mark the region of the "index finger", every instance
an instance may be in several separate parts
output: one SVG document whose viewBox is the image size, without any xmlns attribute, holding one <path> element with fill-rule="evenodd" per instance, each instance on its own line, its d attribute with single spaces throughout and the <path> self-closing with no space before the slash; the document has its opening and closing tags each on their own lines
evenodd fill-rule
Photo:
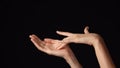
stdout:
<svg viewBox="0 0 120 68">
<path fill-rule="evenodd" d="M 69 36 L 73 35 L 73 33 L 60 31 L 56 31 L 57 34 L 65 36 Z"/>
</svg>

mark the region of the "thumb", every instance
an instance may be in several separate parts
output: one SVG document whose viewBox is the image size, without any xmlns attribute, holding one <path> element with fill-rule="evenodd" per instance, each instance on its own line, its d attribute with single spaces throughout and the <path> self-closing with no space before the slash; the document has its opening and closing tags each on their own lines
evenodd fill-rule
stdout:
<svg viewBox="0 0 120 68">
<path fill-rule="evenodd" d="M 84 30 L 84 33 L 87 34 L 89 33 L 89 30 L 88 32 L 89 28 L 87 25 Z"/>
</svg>

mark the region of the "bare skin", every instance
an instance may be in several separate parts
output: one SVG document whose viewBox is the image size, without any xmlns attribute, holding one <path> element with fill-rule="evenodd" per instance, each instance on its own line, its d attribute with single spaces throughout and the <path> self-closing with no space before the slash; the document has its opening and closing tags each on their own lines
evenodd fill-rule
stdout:
<svg viewBox="0 0 120 68">
<path fill-rule="evenodd" d="M 86 27 L 84 30 L 84 34 L 80 34 L 67 32 L 57 31 L 57 34 L 65 36 L 68 36 L 66 37 L 62 40 L 62 44 L 60 43 L 61 44 L 57 47 L 56 48 L 56 49 L 60 49 L 67 45 L 69 43 L 73 42 L 74 43 L 78 43 L 87 44 L 94 47 L 95 52 L 100 66 L 100 68 L 115 68 L 115 66 L 110 55 L 108 50 L 103 39 L 99 34 L 93 33 L 89 33 L 88 29 L 90 28 Z"/>
<path fill-rule="evenodd" d="M 82 65 L 80 64 L 79 63 L 71 49 L 70 49 L 68 45 L 59 50 L 60 49 L 56 49 L 56 48 L 58 45 L 58 43 L 59 45 L 61 41 L 48 38 L 44 39 L 44 41 L 40 40 L 40 38 L 39 38 L 35 35 L 30 35 L 30 38 L 33 43 L 38 49 L 39 50 L 44 52 L 50 55 L 52 55 L 64 58 L 68 64 L 69 64 L 71 68 L 82 68 Z"/>
<path fill-rule="evenodd" d="M 73 53 L 71 49 L 70 49 L 68 44 L 72 42 L 74 43 L 78 43 L 87 44 L 94 47 L 95 52 L 100 66 L 100 68 L 115 68 L 115 66 L 110 55 L 108 50 L 103 39 L 99 34 L 93 33 L 89 33 L 88 28 L 87 26 L 84 30 L 84 34 L 79 34 L 75 33 L 65 32 L 57 31 L 57 32 L 59 35 L 68 36 L 66 37 L 62 40 L 56 40 L 47 38 L 42 41 L 35 35 L 30 35 L 31 40 L 33 43 L 39 50 L 44 52 L 48 54 L 58 56 L 64 58 L 71 67 L 72 68 L 82 68 L 82 67 L 81 63 L 80 65 Z"/>
</svg>

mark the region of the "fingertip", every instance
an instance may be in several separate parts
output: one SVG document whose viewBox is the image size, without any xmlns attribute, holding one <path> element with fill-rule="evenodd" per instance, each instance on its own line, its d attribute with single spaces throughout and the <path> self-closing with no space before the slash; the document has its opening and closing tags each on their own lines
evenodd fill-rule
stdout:
<svg viewBox="0 0 120 68">
<path fill-rule="evenodd" d="M 48 38 L 44 38 L 44 41 L 48 40 L 46 39 Z"/>
<path fill-rule="evenodd" d="M 33 39 L 31 39 L 29 40 L 33 42 Z"/>
<path fill-rule="evenodd" d="M 30 34 L 29 37 L 32 38 L 30 37 L 35 36 L 35 34 Z"/>
<path fill-rule="evenodd" d="M 32 38 L 33 34 L 32 34 L 28 36 L 30 37 L 28 38 Z"/>
<path fill-rule="evenodd" d="M 57 33 L 61 32 L 57 30 L 56 33 Z"/>
<path fill-rule="evenodd" d="M 89 31 L 89 26 L 86 26 L 84 30 L 84 31 L 85 34 L 89 33 L 88 29 Z"/>
<path fill-rule="evenodd" d="M 31 38 L 31 35 L 29 35 L 29 38 Z"/>
<path fill-rule="evenodd" d="M 57 30 L 56 32 L 61 33 L 59 32 L 63 32 L 65 31 L 61 31 Z"/>
</svg>

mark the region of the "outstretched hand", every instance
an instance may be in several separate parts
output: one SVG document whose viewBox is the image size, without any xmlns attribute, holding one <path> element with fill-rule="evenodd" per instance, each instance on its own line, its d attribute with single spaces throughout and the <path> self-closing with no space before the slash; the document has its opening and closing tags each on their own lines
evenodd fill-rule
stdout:
<svg viewBox="0 0 120 68">
<path fill-rule="evenodd" d="M 39 50 L 44 52 L 50 55 L 52 55 L 64 58 L 68 63 L 71 67 L 72 68 L 82 68 L 82 65 L 80 64 L 79 63 L 71 49 L 69 48 L 68 43 L 72 43 L 71 42 L 75 43 L 79 43 L 86 44 L 90 45 L 94 47 L 97 58 L 101 68 L 115 68 L 115 66 L 112 60 L 112 58 L 111 58 L 107 48 L 102 38 L 99 34 L 94 33 L 90 33 L 88 30 L 88 27 L 85 27 L 84 32 L 84 34 L 80 34 L 67 32 L 57 31 L 57 34 L 65 36 L 68 36 L 66 37 L 62 40 L 56 40 L 48 38 L 44 39 L 44 41 L 40 40 L 40 38 L 39 38 L 35 35 L 30 35 L 30 38 L 33 43 Z"/>
<path fill-rule="evenodd" d="M 80 65 L 77 59 L 72 51 L 69 47 L 68 45 L 67 45 L 61 49 L 60 50 L 55 48 L 58 46 L 60 46 L 61 42 L 60 40 L 56 40 L 48 38 L 45 38 L 44 41 L 40 40 L 36 35 L 30 35 L 31 40 L 33 43 L 38 49 L 39 50 L 44 52 L 50 55 L 52 55 L 64 58 L 68 64 L 69 64 L 71 68 L 82 68 L 82 67 L 81 63 Z"/>
<path fill-rule="evenodd" d="M 56 40 L 48 38 L 44 39 L 44 41 L 40 40 L 40 38 L 39 38 L 35 35 L 30 35 L 31 40 L 33 43 L 39 50 L 44 52 L 50 55 L 53 55 L 58 56 L 63 58 L 67 55 L 68 55 L 69 52 L 71 52 L 71 48 L 70 50 L 69 46 L 65 46 L 65 47 L 59 50 L 55 48 L 58 46 L 59 46 L 60 42 L 59 40 Z"/>
<path fill-rule="evenodd" d="M 60 49 L 65 46 L 67 46 L 65 45 L 72 42 L 75 43 L 80 43 L 84 44 L 93 45 L 95 44 L 95 41 L 99 40 L 101 38 L 100 35 L 99 35 L 95 33 L 91 33 L 88 31 L 89 27 L 87 27 L 89 26 L 85 27 L 84 32 L 84 34 L 82 34 L 78 33 L 80 34 L 67 32 L 57 31 L 57 34 L 65 36 L 68 36 L 66 37 L 62 40 L 63 45 L 62 43 L 60 46 L 59 46 L 55 48 Z"/>
</svg>

